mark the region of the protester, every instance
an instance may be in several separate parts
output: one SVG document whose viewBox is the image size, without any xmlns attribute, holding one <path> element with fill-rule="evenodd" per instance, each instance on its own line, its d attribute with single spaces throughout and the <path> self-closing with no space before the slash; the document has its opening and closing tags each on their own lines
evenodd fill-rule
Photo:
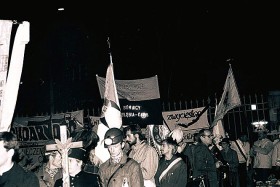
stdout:
<svg viewBox="0 0 280 187">
<path fill-rule="evenodd" d="M 194 142 L 186 147 L 183 153 L 185 156 L 186 154 L 186 161 L 188 168 L 188 178 L 192 178 L 193 171 L 194 165 L 194 156 L 195 158 L 194 151 L 195 147 L 197 144 L 199 140 L 198 140 L 199 138 L 198 133 L 194 133 L 193 136 L 193 138 Z"/>
<path fill-rule="evenodd" d="M 238 160 L 239 161 L 238 168 L 239 179 L 240 183 L 240 187 L 247 187 L 247 183 L 251 180 L 249 179 L 248 178 L 248 170 L 251 163 L 250 158 L 250 143 L 249 143 L 247 134 L 243 133 L 241 133 L 238 139 L 235 140 L 231 142 L 231 148 L 237 152 Z"/>
<path fill-rule="evenodd" d="M 131 148 L 131 150 L 128 156 L 132 158 L 138 162 L 140 164 L 144 179 L 144 186 L 147 187 L 155 187 L 155 181 L 154 176 L 158 168 L 159 156 L 157 152 L 154 147 L 151 146 L 147 143 L 139 125 L 130 125 L 126 127 L 125 127 L 124 131 L 126 136 L 126 141 L 130 144 Z"/>
<path fill-rule="evenodd" d="M 101 187 L 98 175 L 85 172 L 84 172 L 82 167 L 83 165 L 83 160 L 85 159 L 86 155 L 86 150 L 82 148 L 71 148 L 69 151 L 68 156 L 69 174 L 70 178 L 69 181 L 71 186 L 85 187 Z M 63 187 L 63 178 L 59 178 L 55 183 L 55 187 Z"/>
<path fill-rule="evenodd" d="M 258 140 L 255 141 L 250 151 L 250 156 L 251 154 L 254 158 L 253 169 L 254 167 L 255 173 L 255 180 L 265 182 L 267 181 L 271 171 L 272 165 L 272 153 L 273 145 L 272 141 L 267 138 L 267 131 L 265 130 L 258 132 Z"/>
<path fill-rule="evenodd" d="M 131 187 L 143 187 L 144 185 L 143 175 L 139 163 L 132 158 L 128 158 L 128 157 L 123 150 L 124 144 L 123 139 L 124 141 L 124 135 L 123 131 L 117 128 L 111 128 L 105 133 L 104 140 L 104 146 L 107 147 L 110 155 L 110 158 L 105 162 L 101 164 L 98 173 L 101 179 L 102 185 L 104 187 L 124 187 L 122 186 Z"/>
<path fill-rule="evenodd" d="M 0 186 L 3 187 L 39 187 L 39 181 L 36 175 L 33 173 L 29 171 L 25 170 L 19 165 L 15 162 L 13 161 L 14 157 L 17 153 L 19 147 L 18 142 L 15 135 L 13 133 L 5 131 L 6 132 L 0 132 Z"/>
<path fill-rule="evenodd" d="M 241 186 L 239 184 L 238 167 L 239 163 L 238 159 L 237 152 L 231 148 L 230 147 L 230 142 L 229 138 L 223 138 L 221 142 L 219 143 L 222 148 L 221 153 L 223 157 L 223 159 L 226 163 L 225 164 L 228 168 L 228 170 L 224 179 L 223 180 L 223 186 L 226 187 L 237 187 Z M 246 179 L 246 174 L 245 177 Z"/>
<path fill-rule="evenodd" d="M 162 141 L 161 150 L 162 158 L 160 159 L 157 171 L 155 175 L 156 186 L 159 187 L 186 187 L 187 183 L 187 180 L 188 172 L 186 163 L 184 162 L 182 158 L 177 156 L 176 154 L 178 146 L 177 142 L 170 137 L 169 137 Z"/>
<path fill-rule="evenodd" d="M 276 137 L 273 143 L 274 143 L 273 151 L 272 152 L 272 173 L 276 179 L 280 179 L 280 142 L 279 135 L 280 133 L 278 132 L 276 132 L 275 135 Z"/>
<path fill-rule="evenodd" d="M 194 159 L 193 178 L 195 179 L 204 178 L 203 182 L 204 182 L 206 187 L 216 187 L 220 184 L 218 184 L 217 175 L 217 168 L 219 168 L 221 164 L 221 162 L 217 160 L 210 150 L 209 150 L 208 146 L 212 144 L 213 135 L 212 135 L 210 130 L 206 129 L 201 129 L 198 134 L 199 138 L 197 145 L 195 146 L 194 153 L 195 156 Z"/>
<path fill-rule="evenodd" d="M 222 148 L 219 144 L 219 142 L 221 142 L 223 138 L 222 136 L 218 137 L 219 136 L 216 136 L 212 137 L 212 144 L 210 144 L 208 148 L 212 153 L 216 161 L 217 161 L 221 164 L 220 165 L 217 169 L 217 171 L 218 187 L 224 187 L 223 184 L 223 180 L 225 179 L 226 173 L 228 170 L 228 165 L 227 167 L 226 162 L 223 157 L 221 153 Z"/>
<path fill-rule="evenodd" d="M 38 178 L 39 178 L 40 186 L 41 187 L 53 187 L 55 183 L 55 181 L 61 178 L 62 178 L 62 171 L 61 158 L 61 154 L 57 151 L 50 151 L 52 152 L 47 152 L 45 156 L 45 161 L 39 169 L 35 172 Z"/>
</svg>

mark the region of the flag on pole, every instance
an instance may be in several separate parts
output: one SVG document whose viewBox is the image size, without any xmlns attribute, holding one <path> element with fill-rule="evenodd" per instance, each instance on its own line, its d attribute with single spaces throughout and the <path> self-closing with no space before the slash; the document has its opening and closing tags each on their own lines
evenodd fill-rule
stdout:
<svg viewBox="0 0 280 187">
<path fill-rule="evenodd" d="M 95 150 L 97 158 L 98 156 L 104 163 L 110 157 L 109 153 L 107 149 L 108 148 L 104 148 L 104 136 L 107 130 L 114 127 L 117 128 L 121 128 L 122 124 L 122 119 L 119 101 L 114 77 L 113 66 L 112 59 L 107 69 L 105 87 L 104 97 L 104 101 L 103 105 L 100 119 L 100 123 L 98 125 L 97 133 L 100 139 Z"/>
<path fill-rule="evenodd" d="M 229 69 L 228 74 L 225 82 L 222 96 L 220 101 L 215 112 L 215 116 L 210 128 L 211 128 L 218 124 L 217 123 L 218 121 L 223 119 L 224 115 L 230 110 L 241 105 L 241 101 L 239 95 L 237 87 L 233 73 L 232 69 L 230 64 L 228 65 L 230 66 Z"/>
<path fill-rule="evenodd" d="M 217 124 L 213 127 L 212 132 L 212 133 L 214 137 L 215 143 L 219 150 L 222 150 L 222 148 L 219 144 L 222 140 L 222 139 L 226 137 L 225 130 L 223 125 L 222 120 L 217 121 Z M 217 109 L 217 105 L 216 103 L 215 114 L 216 116 Z"/>
</svg>

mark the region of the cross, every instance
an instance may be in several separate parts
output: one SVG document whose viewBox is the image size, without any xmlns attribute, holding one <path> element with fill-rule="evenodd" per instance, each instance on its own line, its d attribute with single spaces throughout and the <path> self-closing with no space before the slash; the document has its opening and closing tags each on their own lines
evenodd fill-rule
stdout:
<svg viewBox="0 0 280 187">
<path fill-rule="evenodd" d="M 63 187 L 70 187 L 69 173 L 68 160 L 68 152 L 70 148 L 76 148 L 83 147 L 83 143 L 82 141 L 76 142 L 72 142 L 72 137 L 71 137 L 67 139 L 67 126 L 65 125 L 61 125 L 60 128 L 60 139 L 62 140 L 55 139 L 56 144 L 52 144 L 46 145 L 46 150 L 49 151 L 53 151 L 57 150 L 60 152 L 62 159 L 63 181 Z"/>
</svg>

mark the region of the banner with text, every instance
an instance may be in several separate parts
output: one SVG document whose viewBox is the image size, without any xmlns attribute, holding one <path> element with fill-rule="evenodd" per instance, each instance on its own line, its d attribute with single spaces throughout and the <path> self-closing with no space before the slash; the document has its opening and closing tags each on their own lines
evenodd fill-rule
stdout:
<svg viewBox="0 0 280 187">
<path fill-rule="evenodd" d="M 182 129 L 184 133 L 184 137 L 186 141 L 192 140 L 193 134 L 201 129 L 208 128 L 209 128 L 209 124 L 207 116 L 207 112 L 203 112 L 205 108 L 206 107 L 199 107 L 201 108 L 196 108 L 184 110 L 170 111 L 168 111 L 162 112 L 162 114 L 164 121 L 171 131 L 179 124 L 183 124 L 187 126 L 186 128 L 182 127 Z M 197 121 L 194 124 L 193 121 Z M 188 124 L 192 124 L 190 125 L 188 127 Z"/>
<path fill-rule="evenodd" d="M 119 101 L 120 102 L 122 117 L 123 125 L 136 124 L 136 123 L 143 127 L 146 127 L 146 125 L 153 124 L 159 125 L 162 124 L 161 104 L 160 99 L 159 89 L 157 76 L 148 78 L 131 80 L 117 80 L 115 79 Z M 101 97 L 104 98 L 105 78 L 97 76 L 97 80 Z"/>
<path fill-rule="evenodd" d="M 77 123 L 74 122 L 75 119 L 80 124 L 84 124 L 83 109 L 78 111 L 71 112 L 65 113 L 54 114 L 51 116 L 46 116 L 24 117 L 15 117 L 12 124 L 11 132 L 15 134 L 20 143 L 20 148 L 25 154 L 27 156 L 32 159 L 32 164 L 39 162 L 42 162 L 45 151 L 45 145 L 50 142 L 54 142 L 54 139 L 60 139 L 60 125 L 63 121 L 67 120 L 67 131 L 68 137 L 77 127 Z"/>
</svg>

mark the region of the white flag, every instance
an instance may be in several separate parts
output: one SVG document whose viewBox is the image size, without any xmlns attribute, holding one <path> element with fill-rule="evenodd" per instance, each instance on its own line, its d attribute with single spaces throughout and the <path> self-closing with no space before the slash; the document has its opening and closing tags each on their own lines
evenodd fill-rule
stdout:
<svg viewBox="0 0 280 187">
<path fill-rule="evenodd" d="M 222 96 L 217 108 L 215 117 L 213 123 L 212 121 L 211 127 L 215 126 L 219 120 L 223 119 L 224 115 L 230 110 L 241 105 L 241 102 L 236 84 L 234 76 L 230 65 L 228 73 L 224 87 Z"/>
<path fill-rule="evenodd" d="M 25 45 L 29 42 L 30 38 L 30 23 L 26 21 L 24 21 L 24 22 L 20 24 L 17 30 L 15 37 L 9 68 L 8 73 L 7 81 L 4 90 L 2 94 L 4 93 L 3 103 L 1 103 L 2 107 L 2 113 L 0 117 L 1 118 L 0 127 L 0 131 L 10 131 L 12 119 L 14 114 L 14 110 L 16 105 L 21 76 L 23 65 L 24 55 L 25 49 Z"/>
<path fill-rule="evenodd" d="M 96 150 L 96 156 L 99 157 L 104 163 L 110 157 L 109 153 L 107 149 L 108 148 L 104 148 L 104 136 L 107 130 L 114 127 L 117 128 L 121 128 L 122 124 L 122 118 L 121 114 L 119 101 L 114 77 L 113 67 L 113 63 L 111 62 L 107 69 L 105 86 L 104 99 L 104 103 L 102 109 L 100 120 L 100 122 L 98 126 L 97 133 L 100 139 L 100 140 L 97 145 Z"/>
</svg>

